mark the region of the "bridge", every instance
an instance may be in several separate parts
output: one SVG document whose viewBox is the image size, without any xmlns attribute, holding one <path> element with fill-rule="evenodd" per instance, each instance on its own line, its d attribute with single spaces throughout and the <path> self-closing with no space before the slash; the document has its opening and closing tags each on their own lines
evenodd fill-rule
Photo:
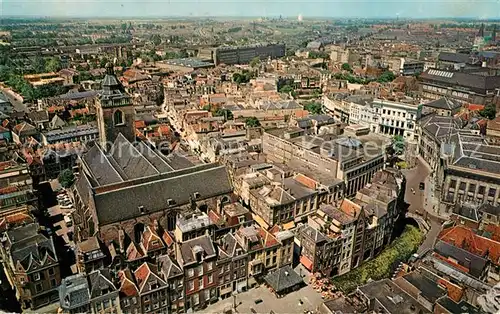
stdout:
<svg viewBox="0 0 500 314">
<path fill-rule="evenodd" d="M 412 213 L 408 212 L 407 211 L 406 216 L 407 218 L 411 218 L 415 220 L 417 223 L 421 231 L 426 234 L 431 228 L 431 227 L 422 216 Z"/>
</svg>

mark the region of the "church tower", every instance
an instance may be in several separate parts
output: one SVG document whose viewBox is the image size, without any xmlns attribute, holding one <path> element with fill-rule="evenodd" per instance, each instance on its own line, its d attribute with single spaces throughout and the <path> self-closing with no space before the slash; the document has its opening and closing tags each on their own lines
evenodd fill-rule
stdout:
<svg viewBox="0 0 500 314">
<path fill-rule="evenodd" d="M 113 65 L 109 64 L 106 67 L 106 75 L 102 83 L 102 90 L 96 102 L 96 113 L 99 132 L 99 144 L 106 151 L 109 147 L 110 143 L 113 143 L 118 135 L 120 133 L 131 142 L 135 142 L 135 113 L 131 98 L 126 92 L 114 73 Z"/>
</svg>

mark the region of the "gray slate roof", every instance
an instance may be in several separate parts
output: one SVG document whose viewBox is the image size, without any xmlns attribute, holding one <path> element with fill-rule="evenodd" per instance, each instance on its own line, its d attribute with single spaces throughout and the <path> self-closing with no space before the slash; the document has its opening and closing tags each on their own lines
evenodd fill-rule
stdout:
<svg viewBox="0 0 500 314">
<path fill-rule="evenodd" d="M 280 294 L 280 293 L 299 285 L 303 285 L 304 283 L 303 279 L 289 266 L 287 265 L 276 270 L 270 273 L 263 278 L 273 289 L 276 293 Z"/>
<path fill-rule="evenodd" d="M 436 109 L 453 110 L 461 107 L 461 104 L 453 100 L 446 97 L 441 98 L 424 104 L 425 107 L 435 108 Z"/>
<path fill-rule="evenodd" d="M 169 199 L 173 201 L 176 206 L 188 204 L 196 192 L 201 200 L 233 192 L 232 187 L 227 170 L 224 166 L 213 165 L 209 167 L 205 165 L 195 167 L 188 169 L 175 171 L 170 173 L 150 178 L 150 180 L 140 180 L 136 183 L 128 184 L 122 188 L 102 193 L 95 194 L 95 204 L 99 223 L 103 225 L 134 218 L 144 215 L 138 208 L 143 208 L 144 214 L 148 214 L 166 209 L 168 207 Z"/>
<path fill-rule="evenodd" d="M 90 287 L 90 294 L 91 298 L 95 298 L 103 295 L 103 291 L 108 291 L 108 293 L 113 292 L 117 292 L 116 286 L 112 283 L 113 279 L 110 273 L 109 269 L 102 269 L 91 272 L 88 276 Z"/>
<path fill-rule="evenodd" d="M 440 240 L 435 245 L 434 251 L 443 256 L 447 258 L 450 257 L 456 260 L 459 265 L 469 268 L 469 274 L 479 279 L 488 264 L 488 260 L 455 246 L 448 243 Z"/>
<path fill-rule="evenodd" d="M 64 309 L 75 309 L 85 305 L 89 303 L 90 298 L 87 279 L 84 274 L 76 274 L 63 279 L 59 288 L 59 296 L 61 307 Z"/>
</svg>

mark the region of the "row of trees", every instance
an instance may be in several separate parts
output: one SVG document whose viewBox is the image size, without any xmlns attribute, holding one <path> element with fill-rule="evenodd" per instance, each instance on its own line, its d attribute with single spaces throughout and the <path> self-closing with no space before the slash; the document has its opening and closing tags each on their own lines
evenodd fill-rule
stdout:
<svg viewBox="0 0 500 314">
<path fill-rule="evenodd" d="M 341 290 L 345 293 L 349 293 L 353 291 L 359 286 L 364 284 L 370 279 L 375 280 L 379 280 L 390 277 L 393 267 L 401 262 L 406 262 L 417 249 L 423 240 L 424 237 L 418 228 L 408 225 L 401 236 L 397 239 L 379 255 L 373 259 L 365 263 L 359 267 L 345 274 L 338 277 L 332 278 L 332 282 L 336 288 Z"/>
<path fill-rule="evenodd" d="M 350 73 L 337 73 L 333 76 L 337 79 L 343 80 L 347 80 L 349 83 L 358 84 L 363 84 L 365 85 L 371 82 L 377 81 L 375 82 L 384 83 L 391 82 L 397 77 L 390 71 L 386 71 L 376 79 L 359 77 L 355 76 Z"/>
</svg>

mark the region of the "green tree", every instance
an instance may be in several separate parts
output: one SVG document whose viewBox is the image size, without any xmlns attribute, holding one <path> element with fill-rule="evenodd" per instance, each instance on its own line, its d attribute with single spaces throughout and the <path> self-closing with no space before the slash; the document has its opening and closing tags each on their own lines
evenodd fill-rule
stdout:
<svg viewBox="0 0 500 314">
<path fill-rule="evenodd" d="M 384 83 L 391 82 L 395 79 L 395 74 L 390 71 L 386 71 L 376 80 L 380 83 Z"/>
<path fill-rule="evenodd" d="M 261 124 L 257 117 L 249 117 L 245 119 L 245 123 L 247 127 L 257 127 L 261 126 Z"/>
<path fill-rule="evenodd" d="M 58 179 L 60 184 L 65 188 L 69 188 L 73 183 L 75 179 L 73 172 L 71 169 L 65 169 L 59 174 Z"/>
<path fill-rule="evenodd" d="M 214 116 L 223 116 L 227 122 L 228 119 L 229 120 L 233 119 L 233 114 L 230 110 L 222 108 L 218 108 L 214 113 Z"/>
<path fill-rule="evenodd" d="M 105 68 L 107 63 L 108 63 L 108 58 L 106 57 L 102 57 L 104 58 L 100 59 L 99 65 L 101 68 Z"/>
<path fill-rule="evenodd" d="M 395 155 L 402 155 L 405 149 L 406 144 L 405 143 L 403 136 L 399 135 L 395 135 L 392 141 L 392 146 L 394 150 Z"/>
<path fill-rule="evenodd" d="M 251 74 L 249 71 L 245 70 L 241 73 L 234 73 L 233 76 L 233 81 L 237 83 L 238 84 L 247 83 L 249 82 L 251 78 Z"/>
<path fill-rule="evenodd" d="M 42 57 L 38 55 L 34 58 L 34 59 L 32 63 L 33 69 L 36 73 L 43 73 L 45 70 L 45 59 Z"/>
<path fill-rule="evenodd" d="M 351 68 L 350 64 L 346 63 L 343 63 L 341 67 L 342 69 L 342 70 L 350 72 L 352 72 L 352 68 Z"/>
<path fill-rule="evenodd" d="M 289 85 L 284 85 L 280 88 L 279 92 L 282 93 L 290 94 L 292 97 L 296 97 L 296 93 L 293 87 Z"/>
<path fill-rule="evenodd" d="M 322 104 L 317 102 L 311 102 L 304 105 L 304 109 L 308 111 L 309 113 L 314 114 L 321 114 L 322 112 Z"/>
<path fill-rule="evenodd" d="M 255 67 L 259 65 L 260 63 L 260 58 L 258 57 L 256 57 L 251 60 L 249 65 L 252 67 Z"/>
<path fill-rule="evenodd" d="M 162 41 L 161 42 L 161 38 L 159 34 L 154 34 L 151 36 L 151 40 L 155 46 L 156 46 L 160 45 Z"/>
<path fill-rule="evenodd" d="M 496 110 L 495 105 L 489 104 L 490 105 L 486 105 L 484 109 L 480 110 L 479 113 L 481 116 L 487 118 L 491 120 L 495 118 L 496 116 Z"/>
<path fill-rule="evenodd" d="M 60 70 L 61 68 L 61 64 L 60 59 L 56 57 L 52 57 L 46 62 L 45 67 L 45 71 L 48 72 L 56 72 Z"/>
</svg>

